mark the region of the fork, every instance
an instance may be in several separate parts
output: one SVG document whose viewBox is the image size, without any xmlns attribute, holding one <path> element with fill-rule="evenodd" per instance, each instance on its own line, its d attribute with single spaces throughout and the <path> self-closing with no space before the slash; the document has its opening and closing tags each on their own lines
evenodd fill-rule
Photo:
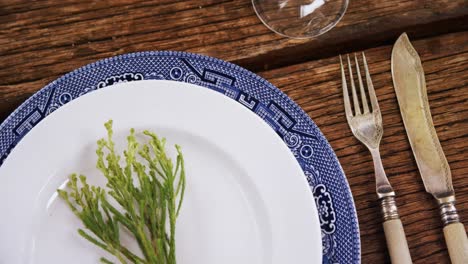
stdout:
<svg viewBox="0 0 468 264">
<path fill-rule="evenodd" d="M 359 87 L 361 101 L 357 93 L 353 76 L 353 72 L 349 55 L 347 55 L 347 60 L 349 75 L 349 83 L 351 87 L 352 99 L 354 108 L 352 108 L 346 79 L 345 69 L 341 55 L 340 56 L 344 104 L 347 121 L 351 129 L 354 136 L 367 147 L 372 156 L 375 170 L 376 188 L 377 195 L 380 201 L 381 209 L 383 217 L 383 225 L 388 248 L 392 263 L 412 263 L 410 254 L 401 220 L 400 220 L 395 199 L 395 193 L 389 182 L 384 170 L 380 156 L 379 147 L 383 132 L 382 118 L 378 102 L 370 75 L 365 55 L 366 54 L 362 53 L 362 59 L 364 68 L 370 107 L 368 103 L 364 86 L 361 76 L 358 59 L 356 55 L 354 56 L 356 71 Z"/>
</svg>

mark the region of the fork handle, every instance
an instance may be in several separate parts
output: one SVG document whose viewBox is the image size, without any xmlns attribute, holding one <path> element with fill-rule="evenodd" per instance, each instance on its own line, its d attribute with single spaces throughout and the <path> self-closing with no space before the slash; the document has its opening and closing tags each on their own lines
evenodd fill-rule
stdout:
<svg viewBox="0 0 468 264">
<path fill-rule="evenodd" d="M 411 264 L 412 262 L 403 226 L 398 214 L 397 207 L 395 201 L 394 196 L 386 196 L 381 199 L 381 207 L 383 215 L 384 220 L 383 225 L 386 238 L 387 245 L 392 263 L 397 264 Z"/>
</svg>

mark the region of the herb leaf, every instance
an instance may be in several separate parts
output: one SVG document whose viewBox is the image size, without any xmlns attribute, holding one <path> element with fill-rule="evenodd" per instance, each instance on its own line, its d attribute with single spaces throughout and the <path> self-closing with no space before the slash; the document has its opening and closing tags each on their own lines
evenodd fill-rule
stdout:
<svg viewBox="0 0 468 264">
<path fill-rule="evenodd" d="M 127 138 L 127 149 L 123 153 L 123 159 L 116 152 L 113 139 L 112 120 L 105 123 L 108 137 L 97 142 L 97 167 L 107 180 L 106 188 L 88 185 L 86 175 L 71 174 L 66 190 L 57 190 L 59 197 L 65 201 L 71 210 L 82 222 L 85 228 L 77 230 L 80 236 L 116 257 L 120 263 L 153 264 L 176 264 L 175 232 L 176 222 L 183 200 L 186 182 L 185 175 L 184 159 L 180 147 L 176 145 L 177 156 L 175 166 L 166 152 L 165 146 L 166 142 L 164 138 L 160 139 L 157 135 L 149 131 L 142 132 L 149 139 L 148 143 L 139 143 L 136 138 L 134 129 L 131 129 L 130 134 Z M 131 251 L 121 244 L 120 237 L 121 232 L 127 232 L 133 237 L 139 246 L 141 255 Z M 114 263 L 105 258 L 100 258 L 101 263 Z"/>
</svg>

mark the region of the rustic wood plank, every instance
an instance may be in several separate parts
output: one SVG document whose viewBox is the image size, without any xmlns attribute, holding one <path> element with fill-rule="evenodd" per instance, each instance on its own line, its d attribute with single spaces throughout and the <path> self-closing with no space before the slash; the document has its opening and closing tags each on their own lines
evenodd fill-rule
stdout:
<svg viewBox="0 0 468 264">
<path fill-rule="evenodd" d="M 408 31 L 411 38 L 422 39 L 414 43 L 420 53 L 427 76 L 428 91 L 436 128 L 451 166 L 458 200 L 458 209 L 463 219 L 468 223 L 468 179 L 463 174 L 467 171 L 468 117 L 466 87 L 468 83 L 468 33 L 464 32 L 431 38 L 441 33 L 462 31 L 468 29 L 468 6 L 465 0 L 415 1 L 390 0 L 386 1 L 360 0 L 351 1 L 347 14 L 335 29 L 315 40 L 303 41 L 285 39 L 274 34 L 264 27 L 256 17 L 248 1 L 211 0 L 161 1 L 37 1 L 12 0 L 0 2 L 0 122 L 30 95 L 54 79 L 76 68 L 102 58 L 133 51 L 172 49 L 202 53 L 237 63 L 254 71 L 278 68 L 260 73 L 278 86 L 301 105 L 314 119 L 333 146 L 346 172 L 354 194 L 361 224 L 363 263 L 388 263 L 377 203 L 373 194 L 374 184 L 371 157 L 362 145 L 352 137 L 344 118 L 342 105 L 340 79 L 336 57 L 300 64 L 296 63 L 392 43 L 402 31 Z M 408 237 L 409 246 L 415 263 L 449 263 L 436 206 L 431 196 L 426 194 L 407 141 L 391 83 L 390 66 L 390 46 L 366 50 L 383 114 L 385 130 L 382 148 L 384 166 L 399 196 L 397 200 Z"/>
<path fill-rule="evenodd" d="M 225 40 L 222 42 L 234 41 L 239 37 L 255 40 L 246 42 L 249 46 L 273 41 L 274 46 L 256 52 L 260 54 L 270 50 L 276 50 L 285 46 L 294 46 L 298 43 L 305 43 L 309 41 L 287 41 L 279 43 L 274 40 L 282 39 L 272 33 L 262 41 L 255 35 L 247 36 L 240 33 L 237 27 L 233 29 L 225 22 L 238 20 L 235 25 L 244 26 L 247 20 L 256 25 L 255 32 L 261 28 L 260 34 L 271 32 L 264 28 L 255 16 L 251 7 L 250 1 L 161 1 L 155 2 L 133 1 L 71 1 L 62 1 L 5 1 L 0 10 L 4 24 L 3 31 L 7 33 L 23 32 L 27 31 L 32 35 L 23 38 L 24 42 L 1 48 L 9 52 L 42 48 L 51 48 L 73 43 L 74 40 L 79 40 L 79 36 L 73 36 L 79 33 L 88 41 L 104 40 L 109 38 L 130 35 L 141 35 L 154 31 L 165 31 L 166 35 L 172 31 L 180 31 L 182 24 L 184 29 L 191 29 L 195 26 L 205 25 L 205 27 L 215 26 L 218 30 L 230 30 L 223 36 L 218 33 L 214 39 Z M 345 29 L 350 32 L 340 32 L 346 34 L 362 34 L 358 28 L 353 29 L 349 26 L 359 25 L 372 30 L 371 26 L 381 24 L 375 29 L 381 32 L 389 28 L 402 27 L 417 23 L 419 25 L 432 21 L 438 21 L 466 13 L 466 7 L 462 1 L 440 1 L 433 3 L 426 1 L 386 1 L 380 4 L 374 1 L 362 0 L 360 1 L 351 1 L 347 14 L 336 29 Z M 253 56 L 245 51 L 227 55 L 229 60 Z M 205 31 L 202 29 L 179 32 L 178 37 L 193 35 Z M 401 21 L 407 18 L 413 19 L 412 23 Z M 48 38 L 36 41 L 49 32 Z M 98 35 L 88 33 L 99 32 Z M 63 38 L 64 34 L 71 38 Z M 397 18 L 399 23 L 394 23 Z M 52 29 L 54 34 L 49 34 Z M 72 32 L 71 36 L 66 34 Z"/>
<path fill-rule="evenodd" d="M 280 37 L 264 27 L 254 14 L 250 1 L 207 0 L 161 1 L 138 1 L 134 0 L 116 1 L 22 1 L 16 0 L 0 2 L 0 65 L 5 69 L 14 69 L 22 74 L 11 74 L 7 71 L 0 71 L 1 84 L 8 85 L 35 81 L 51 76 L 56 77 L 95 60 L 119 54 L 143 50 L 172 49 L 202 53 L 235 62 L 252 70 L 276 67 L 283 65 L 332 55 L 365 47 L 372 47 L 392 40 L 403 30 L 409 31 L 414 36 L 421 37 L 459 30 L 467 28 L 468 6 L 464 0 L 425 1 L 427 0 L 409 1 L 394 0 L 384 1 L 362 0 L 351 1 L 347 14 L 335 29 L 315 40 L 292 40 Z"/>
<path fill-rule="evenodd" d="M 296 101 L 313 119 L 327 138 L 334 149 L 342 165 L 352 189 L 359 217 L 362 243 L 362 263 L 388 263 L 389 259 L 386 252 L 385 239 L 379 213 L 379 206 L 376 200 L 372 159 L 366 148 L 354 138 L 347 124 L 344 113 L 338 57 L 334 57 L 317 61 L 300 64 L 260 73 Z M 391 79 L 390 64 L 391 46 L 366 50 L 370 70 L 383 115 L 384 133 L 381 150 L 384 166 L 391 182 L 398 196 L 397 201 L 414 263 L 449 263 L 437 206 L 433 198 L 426 193 L 406 137 Z M 468 166 L 468 94 L 465 89 L 468 84 L 468 31 L 412 42 L 420 55 L 426 75 L 428 94 L 435 126 L 442 145 L 452 170 L 454 187 L 456 191 L 459 211 L 462 219 L 468 224 L 468 180 L 466 173 Z"/>
<path fill-rule="evenodd" d="M 122 42 L 134 35 L 147 35 L 138 41 L 152 42 L 157 45 L 161 42 L 160 36 L 176 36 L 180 38 L 187 37 L 184 42 L 202 37 L 202 41 L 196 41 L 204 47 L 195 47 L 190 44 L 185 48 L 217 55 L 220 50 L 226 60 L 236 60 L 247 58 L 288 47 L 292 47 L 310 42 L 285 39 L 277 36 L 264 28 L 254 14 L 249 1 L 160 1 L 156 3 L 137 1 L 115 1 L 111 3 L 107 1 L 67 1 L 44 1 L 43 2 L 13 1 L 19 3 L 6 3 L 1 9 L 3 26 L 2 34 L 27 33 L 15 36 L 20 40 L 0 48 L 0 51 L 9 53 L 67 46 L 71 44 L 77 45 L 95 41 L 103 42 L 117 38 L 124 37 L 120 42 L 114 43 L 113 47 L 122 48 Z M 386 1 L 382 3 L 366 0 L 352 1 L 345 17 L 335 30 L 336 34 L 320 42 L 329 44 L 329 40 L 337 38 L 341 41 L 351 34 L 362 40 L 362 36 L 377 32 L 381 35 L 392 29 L 402 30 L 415 25 L 420 26 L 434 21 L 439 23 L 443 20 L 467 16 L 467 7 L 465 1 L 440 1 L 433 3 L 426 1 Z M 224 49 L 229 42 L 231 48 L 247 44 L 243 49 L 236 52 Z M 251 30 L 243 31 L 243 29 L 251 26 Z M 258 49 L 264 43 L 269 46 Z M 239 44 L 238 39 L 247 40 Z M 256 33 L 261 33 L 248 35 L 242 33 Z M 139 44 L 132 41 L 132 45 Z"/>
<path fill-rule="evenodd" d="M 9 113 L 34 92 L 60 76 L 77 68 L 102 58 L 135 51 L 171 49 L 202 53 L 237 63 L 251 70 L 276 67 L 281 65 L 334 55 L 338 52 L 344 52 L 373 46 L 391 41 L 403 30 L 408 30 L 412 36 L 420 37 L 467 28 L 468 6 L 464 0 L 423 1 L 409 1 L 393 0 L 385 1 L 359 0 L 351 1 L 347 14 L 335 29 L 315 40 L 306 41 L 290 40 L 276 35 L 263 26 L 254 14 L 250 1 L 208 0 L 199 1 L 191 0 L 180 1 L 162 0 L 157 2 L 132 0 L 118 1 L 37 1 L 12 0 L 0 2 L 0 98 L 3 102 L 0 106 L 0 120 L 4 120 Z"/>
</svg>

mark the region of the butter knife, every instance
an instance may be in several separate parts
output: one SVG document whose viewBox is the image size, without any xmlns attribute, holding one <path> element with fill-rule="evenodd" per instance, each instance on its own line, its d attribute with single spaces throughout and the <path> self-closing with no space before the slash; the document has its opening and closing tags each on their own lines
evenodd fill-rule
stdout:
<svg viewBox="0 0 468 264">
<path fill-rule="evenodd" d="M 455 264 L 468 264 L 468 241 L 464 226 L 460 221 L 455 205 L 455 195 L 452 183 L 451 171 L 438 138 L 433 124 L 428 101 L 424 73 L 420 59 L 416 51 L 411 44 L 405 32 L 398 39 L 393 47 L 391 63 L 392 76 L 400 110 L 413 153 L 427 192 L 432 194 L 436 199 L 438 203 L 442 220 L 444 226 L 443 230 L 451 261 Z"/>
</svg>

